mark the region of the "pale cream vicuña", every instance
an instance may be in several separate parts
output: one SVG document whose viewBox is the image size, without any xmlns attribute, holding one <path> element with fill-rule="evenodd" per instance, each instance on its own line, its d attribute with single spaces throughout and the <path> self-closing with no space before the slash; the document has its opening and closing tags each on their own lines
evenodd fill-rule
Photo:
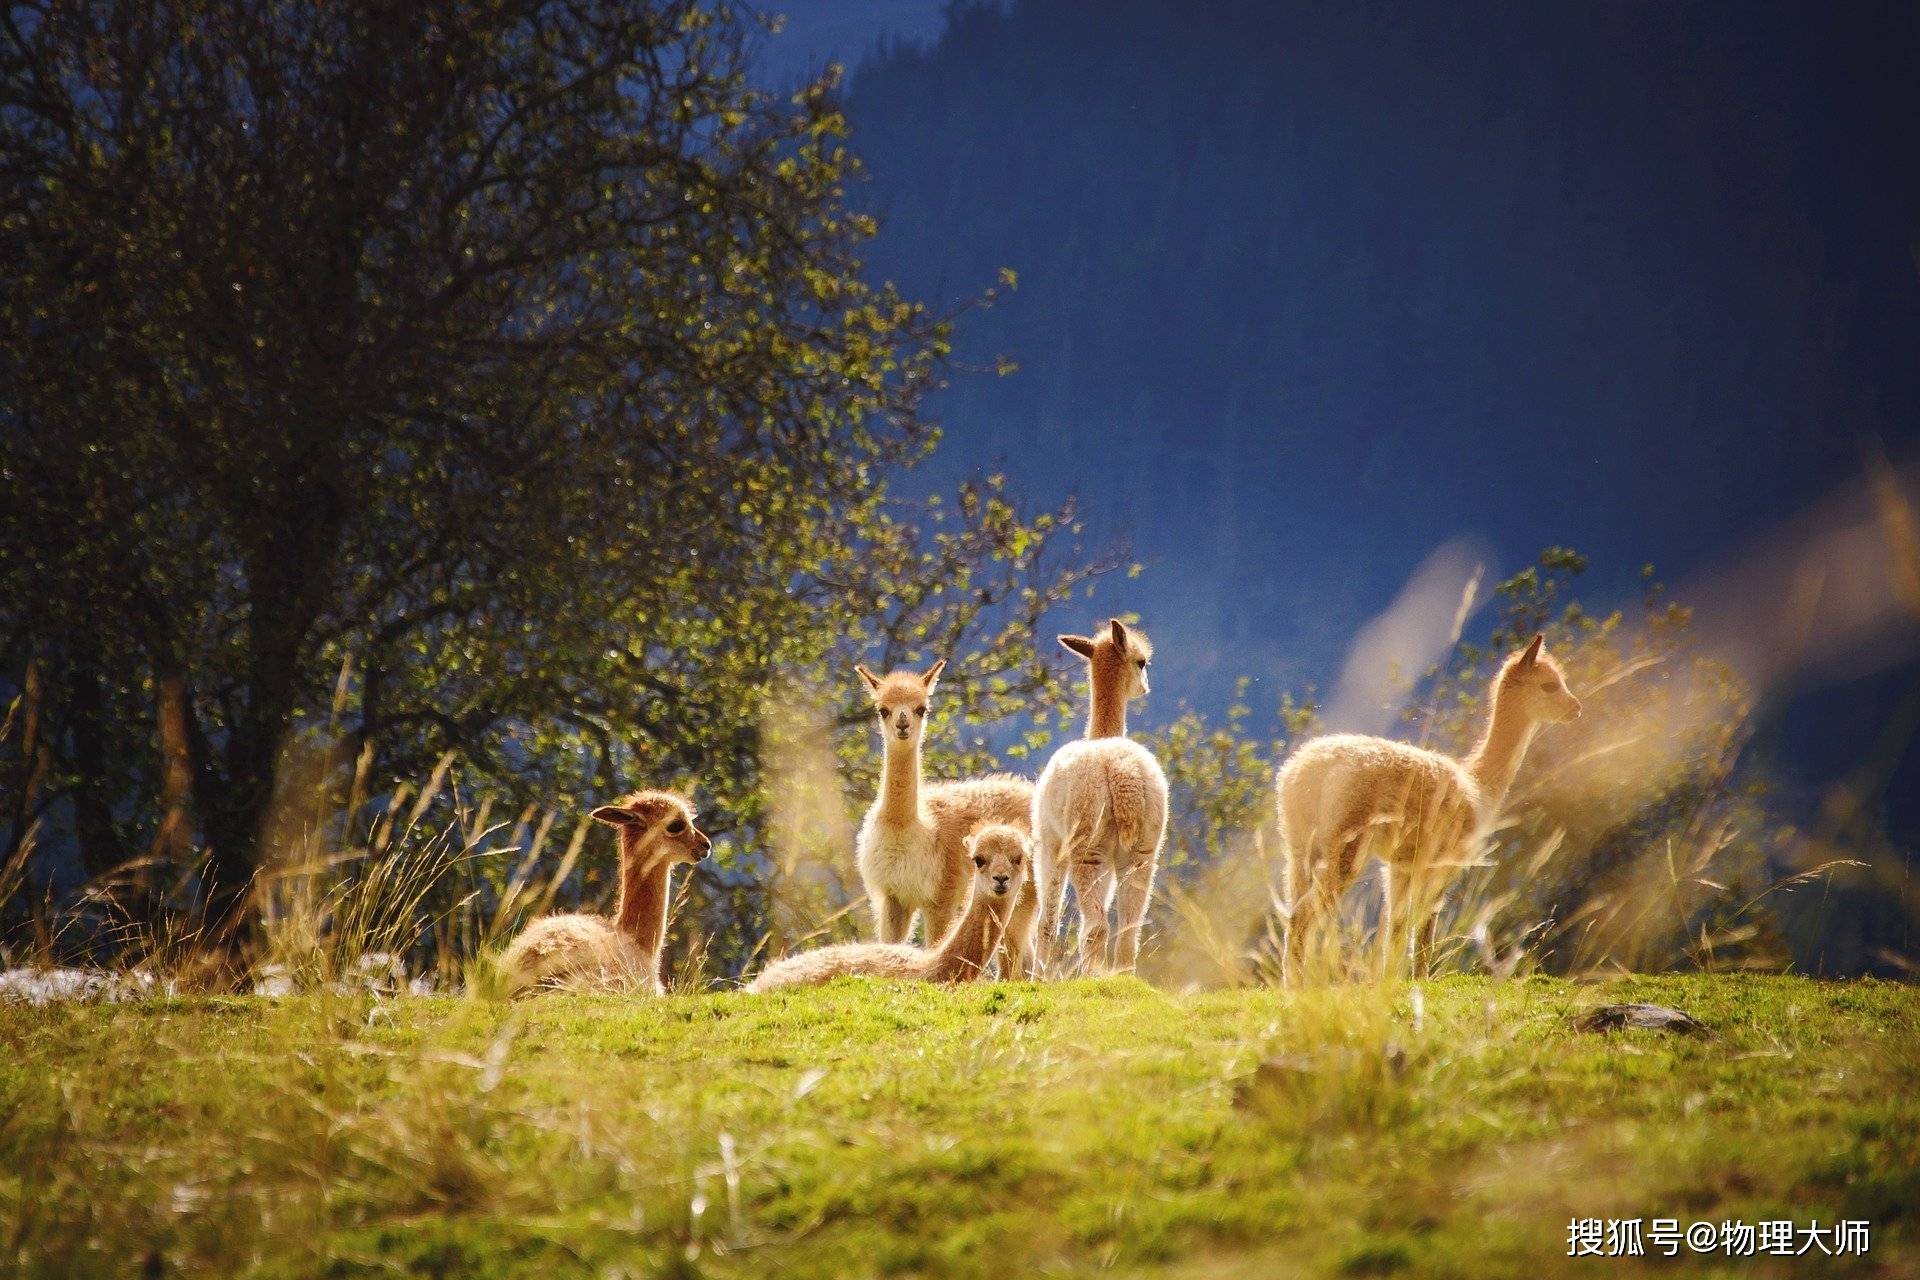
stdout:
<svg viewBox="0 0 1920 1280">
<path fill-rule="evenodd" d="M 1061 644 L 1087 661 L 1090 679 L 1090 712 L 1086 738 L 1061 746 L 1044 768 L 1034 791 L 1033 816 L 1040 911 L 1039 948 L 1043 962 L 1052 960 L 1067 882 L 1073 883 L 1081 919 L 1081 962 L 1083 970 L 1096 973 L 1107 965 L 1108 910 L 1117 905 L 1117 930 L 1112 959 L 1115 970 L 1133 969 L 1167 822 L 1167 783 L 1160 765 L 1146 748 L 1126 738 L 1126 702 L 1149 692 L 1147 670 L 1153 650 L 1145 635 L 1114 618 L 1098 639 L 1072 635 L 1058 637 Z"/>
</svg>

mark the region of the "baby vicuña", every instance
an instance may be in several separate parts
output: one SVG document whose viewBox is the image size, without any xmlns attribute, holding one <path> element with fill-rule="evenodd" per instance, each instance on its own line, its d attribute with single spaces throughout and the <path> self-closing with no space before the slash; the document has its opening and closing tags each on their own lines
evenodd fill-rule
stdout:
<svg viewBox="0 0 1920 1280">
<path fill-rule="evenodd" d="M 1028 872 L 1030 841 L 1022 830 L 1006 824 L 988 824 L 963 839 L 971 870 L 971 897 L 966 912 L 935 948 L 922 948 L 900 943 L 854 943 L 825 947 L 782 959 L 768 966 L 746 989 L 755 993 L 823 983 L 839 977 L 864 976 L 942 983 L 968 982 L 981 978 L 1015 912 Z"/>
</svg>

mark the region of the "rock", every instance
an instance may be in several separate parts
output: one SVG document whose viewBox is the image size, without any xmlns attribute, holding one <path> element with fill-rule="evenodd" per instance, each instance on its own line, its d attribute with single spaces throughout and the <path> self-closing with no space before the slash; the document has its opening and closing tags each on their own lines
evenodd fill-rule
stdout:
<svg viewBox="0 0 1920 1280">
<path fill-rule="evenodd" d="M 1700 1036 L 1711 1035 L 1711 1030 L 1706 1025 L 1685 1012 L 1668 1007 L 1644 1003 L 1624 1003 L 1597 1007 L 1575 1018 L 1574 1023 L 1577 1030 L 1588 1032 L 1605 1032 L 1628 1028 L 1666 1031 L 1678 1034 Z"/>
<path fill-rule="evenodd" d="M 158 994 L 174 994 L 172 983 L 160 984 L 151 973 L 141 970 L 118 972 L 101 970 L 58 968 L 46 969 L 20 968 L 0 971 L 0 999 L 37 1005 L 71 1001 L 115 1001 L 141 998 Z"/>
</svg>

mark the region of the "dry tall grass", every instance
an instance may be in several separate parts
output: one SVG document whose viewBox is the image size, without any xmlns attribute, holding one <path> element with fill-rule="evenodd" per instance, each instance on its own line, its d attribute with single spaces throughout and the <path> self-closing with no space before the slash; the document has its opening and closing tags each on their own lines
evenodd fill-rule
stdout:
<svg viewBox="0 0 1920 1280">
<path fill-rule="evenodd" d="M 1485 648 L 1466 645 L 1416 689 L 1395 736 L 1458 755 L 1471 743 L 1484 713 L 1484 683 L 1503 650 L 1542 627 L 1587 709 L 1581 722 L 1548 730 L 1536 740 L 1511 792 L 1502 822 L 1482 849 L 1434 852 L 1457 863 L 1457 877 L 1442 902 L 1438 967 L 1506 975 L 1540 969 L 1583 975 L 1629 971 L 1785 968 L 1792 960 L 1773 907 L 1790 894 L 1869 870 L 1858 834 L 1840 840 L 1836 820 L 1802 832 L 1780 817 L 1747 753 L 1757 693 L 1747 675 L 1720 655 L 1721 645 L 1651 581 L 1642 610 L 1592 617 L 1560 594 L 1579 561 L 1569 553 L 1549 553 L 1542 565 L 1501 585 L 1504 619 Z M 1170 735 L 1165 754 L 1177 793 L 1238 827 L 1209 838 L 1222 852 L 1195 874 L 1166 881 L 1148 973 L 1175 987 L 1275 981 L 1290 910 L 1282 887 L 1281 846 L 1265 785 L 1285 750 L 1221 758 L 1169 749 L 1204 737 L 1190 730 Z M 1379 881 L 1368 874 L 1346 899 L 1340 928 L 1320 944 L 1307 967 L 1319 982 L 1401 977 L 1408 971 L 1404 940 L 1378 934 Z M 1896 563 L 1920 563 L 1920 551 L 1904 550 L 1915 526 L 1900 486 L 1882 483 L 1883 527 Z M 1447 611 L 1456 630 L 1473 603 L 1469 595 Z M 1911 725 L 1895 747 L 1880 750 L 1882 763 L 1910 741 Z"/>
</svg>

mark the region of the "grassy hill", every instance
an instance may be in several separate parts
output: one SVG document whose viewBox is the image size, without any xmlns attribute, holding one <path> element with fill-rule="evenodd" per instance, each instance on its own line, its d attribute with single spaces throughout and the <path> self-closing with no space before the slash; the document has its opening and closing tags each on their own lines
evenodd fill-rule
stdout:
<svg viewBox="0 0 1920 1280">
<path fill-rule="evenodd" d="M 854 983 L 781 997 L 551 998 L 514 1007 L 475 1000 L 348 996 L 0 1008 L 0 1270 L 35 1276 L 135 1275 L 748 1276 L 1147 1274 L 1191 1276 L 1377 1275 L 1920 1274 L 1920 988 L 1713 975 L 1598 984 L 1451 979 L 1413 988 L 1167 995 L 1130 980 L 939 989 Z M 1751 1258 L 1569 1259 L 1570 1218 L 1869 1220 L 1872 1249 L 1865 1259 Z M 1627 998 L 1678 1005 L 1710 1024 L 1712 1037 L 1575 1030 L 1578 1011 Z"/>
</svg>

